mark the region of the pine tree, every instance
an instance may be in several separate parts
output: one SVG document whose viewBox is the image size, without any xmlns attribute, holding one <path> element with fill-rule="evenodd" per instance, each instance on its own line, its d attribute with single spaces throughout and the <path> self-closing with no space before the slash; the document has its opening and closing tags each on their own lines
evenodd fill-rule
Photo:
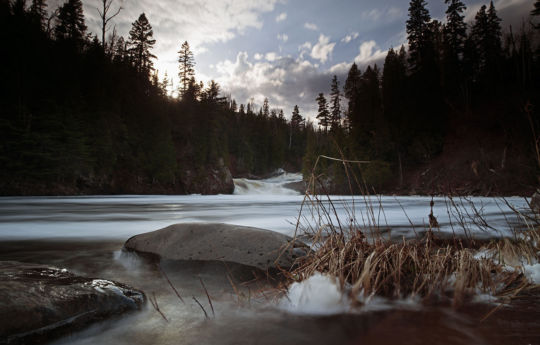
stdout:
<svg viewBox="0 0 540 345">
<path fill-rule="evenodd" d="M 303 127 L 305 123 L 305 120 L 301 115 L 299 111 L 299 109 L 297 105 L 295 105 L 292 113 L 291 122 L 291 126 L 296 129 L 304 128 Z"/>
<path fill-rule="evenodd" d="M 178 60 L 179 66 L 180 90 L 179 89 L 180 95 L 183 98 L 188 89 L 190 82 L 191 78 L 195 76 L 194 66 L 195 66 L 194 58 L 193 54 L 190 49 L 189 43 L 186 40 L 182 45 L 179 52 L 178 51 L 179 56 Z"/>
<path fill-rule="evenodd" d="M 356 120 L 359 110 L 357 106 L 357 101 L 360 90 L 361 82 L 361 73 L 356 64 L 354 62 L 349 71 L 344 87 L 344 94 L 348 101 L 348 109 L 346 113 L 346 121 L 348 125 L 348 129 L 351 130 L 352 127 Z"/>
<path fill-rule="evenodd" d="M 477 13 L 475 17 L 475 21 L 472 28 L 471 39 L 474 51 L 470 52 L 475 55 L 474 64 L 476 74 L 484 75 L 484 78 L 490 79 L 494 78 L 497 73 L 499 62 L 502 55 L 500 18 L 498 18 L 497 13 L 491 1 L 489 11 L 484 4 Z"/>
<path fill-rule="evenodd" d="M 328 128 L 330 124 L 330 113 L 329 113 L 326 99 L 323 93 L 319 93 L 318 98 L 317 96 L 316 100 L 318 104 L 318 113 L 316 117 L 319 122 L 319 126 L 323 128 L 325 133 L 328 131 Z"/>
<path fill-rule="evenodd" d="M 336 131 L 340 127 L 341 119 L 341 94 L 338 81 L 336 75 L 334 75 L 332 80 L 331 87 L 330 99 L 331 109 L 331 114 L 330 123 L 331 131 Z"/>
<path fill-rule="evenodd" d="M 534 3 L 534 8 L 531 12 L 531 15 L 534 16 L 540 16 L 540 0 L 536 0 L 535 5 Z M 535 28 L 540 30 L 540 23 L 538 24 L 533 24 L 533 25 Z"/>
<path fill-rule="evenodd" d="M 84 39 L 87 27 L 85 23 L 83 11 L 83 5 L 81 0 L 69 0 L 58 9 L 57 24 L 55 28 L 55 35 L 57 39 L 67 40 L 74 42 L 80 42 Z"/>
<path fill-rule="evenodd" d="M 150 52 L 156 42 L 153 38 L 153 30 L 144 13 L 142 13 L 136 21 L 132 25 L 132 27 L 129 33 L 130 36 L 129 41 L 129 52 L 132 54 L 134 66 L 138 72 L 148 75 L 154 69 L 152 59 L 157 57 Z"/>
<path fill-rule="evenodd" d="M 445 0 L 445 3 L 449 5 L 446 11 L 446 15 L 447 21 L 444 27 L 445 46 L 447 50 L 446 56 L 447 54 L 452 60 L 457 61 L 461 59 L 463 53 L 466 37 L 467 39 L 467 26 L 465 22 L 463 13 L 466 9 L 466 7 L 461 0 Z"/>
<path fill-rule="evenodd" d="M 425 0 L 411 0 L 409 8 L 409 18 L 406 23 L 407 38 L 409 43 L 409 61 L 412 71 L 415 72 L 419 70 L 422 66 L 426 57 L 427 51 L 429 48 L 429 25 L 431 18 L 428 10 L 427 9 Z"/>
<path fill-rule="evenodd" d="M 297 105 L 295 105 L 292 114 L 290 123 L 289 138 L 289 150 L 291 150 L 292 146 L 293 133 L 297 133 L 302 129 L 303 129 L 305 124 L 305 120 L 303 118 L 300 114 L 299 109 Z"/>
<path fill-rule="evenodd" d="M 261 112 L 263 117 L 264 116 L 265 118 L 269 117 L 269 103 L 268 98 L 265 98 L 263 103 L 262 112 Z"/>
<path fill-rule="evenodd" d="M 32 1 L 29 12 L 31 16 L 33 21 L 38 24 L 43 30 L 45 27 L 45 22 L 47 15 L 46 5 L 45 0 L 32 0 Z"/>
</svg>

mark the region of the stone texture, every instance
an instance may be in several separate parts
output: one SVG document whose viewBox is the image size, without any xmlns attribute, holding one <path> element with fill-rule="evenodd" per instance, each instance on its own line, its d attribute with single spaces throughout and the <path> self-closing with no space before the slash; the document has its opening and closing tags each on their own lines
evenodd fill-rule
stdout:
<svg viewBox="0 0 540 345">
<path fill-rule="evenodd" d="M 291 244 L 292 238 L 276 232 L 256 228 L 223 224 L 210 224 L 188 223 L 186 224 L 176 224 L 156 231 L 134 236 L 125 243 L 125 249 L 137 252 L 156 255 L 163 259 L 174 260 L 219 261 L 231 262 L 253 267 L 266 271 L 279 267 L 287 269 L 293 266 L 294 262 L 297 257 L 305 255 L 307 248 L 304 244 L 298 241 Z"/>
<path fill-rule="evenodd" d="M 81 329 L 92 322 L 104 320 L 109 317 L 123 313 L 127 311 L 139 309 L 146 299 L 143 293 L 119 283 L 106 280 L 88 278 L 77 276 L 64 269 L 43 265 L 10 261 L 0 261 L 0 344 L 35 344 L 47 341 L 73 331 Z"/>
</svg>

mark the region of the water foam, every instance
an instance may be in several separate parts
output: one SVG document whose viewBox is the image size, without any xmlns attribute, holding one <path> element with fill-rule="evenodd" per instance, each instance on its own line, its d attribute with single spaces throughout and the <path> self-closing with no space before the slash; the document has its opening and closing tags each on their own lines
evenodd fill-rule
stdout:
<svg viewBox="0 0 540 345">
<path fill-rule="evenodd" d="M 238 178 L 234 180 L 235 187 L 234 194 L 239 195 L 267 194 L 274 195 L 299 195 L 299 192 L 298 192 L 285 186 L 290 183 L 301 182 L 302 180 L 302 175 L 298 173 L 291 173 L 283 172 L 276 176 L 262 180 L 255 180 L 244 178 Z"/>
</svg>

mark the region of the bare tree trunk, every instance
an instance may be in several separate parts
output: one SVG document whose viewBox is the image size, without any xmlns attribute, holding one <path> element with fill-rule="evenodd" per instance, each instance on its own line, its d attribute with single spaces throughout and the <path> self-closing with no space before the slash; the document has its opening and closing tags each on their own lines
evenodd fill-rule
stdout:
<svg viewBox="0 0 540 345">
<path fill-rule="evenodd" d="M 104 51 L 106 48 L 106 35 L 108 22 L 118 15 L 123 8 L 119 7 L 115 13 L 109 16 L 108 15 L 111 6 L 114 2 L 116 0 L 101 0 L 102 2 L 102 9 L 97 9 L 99 14 L 102 21 L 102 44 Z"/>
</svg>

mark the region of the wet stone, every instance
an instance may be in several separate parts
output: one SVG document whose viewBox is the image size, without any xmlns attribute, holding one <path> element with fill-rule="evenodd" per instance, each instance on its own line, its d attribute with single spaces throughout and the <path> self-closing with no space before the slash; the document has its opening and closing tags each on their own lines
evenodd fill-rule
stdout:
<svg viewBox="0 0 540 345">
<path fill-rule="evenodd" d="M 184 224 L 177 224 L 155 231 L 134 236 L 125 243 L 124 248 L 129 251 L 133 251 L 168 260 L 187 260 L 229 262 L 256 268 L 265 271 L 271 271 L 280 268 L 287 269 L 293 267 L 296 257 L 304 256 L 307 251 L 307 246 L 299 241 L 294 241 L 291 237 L 272 231 L 257 228 L 224 224 L 211 224 L 188 223 Z M 184 248 L 190 248 L 187 252 Z"/>
<path fill-rule="evenodd" d="M 7 261 L 0 261 L 0 321 L 0 344 L 35 344 L 51 340 L 63 335 L 83 328 L 91 323 L 108 319 L 128 311 L 140 309 L 145 301 L 144 293 L 117 282 L 76 276 L 67 270 L 45 265 Z"/>
</svg>

